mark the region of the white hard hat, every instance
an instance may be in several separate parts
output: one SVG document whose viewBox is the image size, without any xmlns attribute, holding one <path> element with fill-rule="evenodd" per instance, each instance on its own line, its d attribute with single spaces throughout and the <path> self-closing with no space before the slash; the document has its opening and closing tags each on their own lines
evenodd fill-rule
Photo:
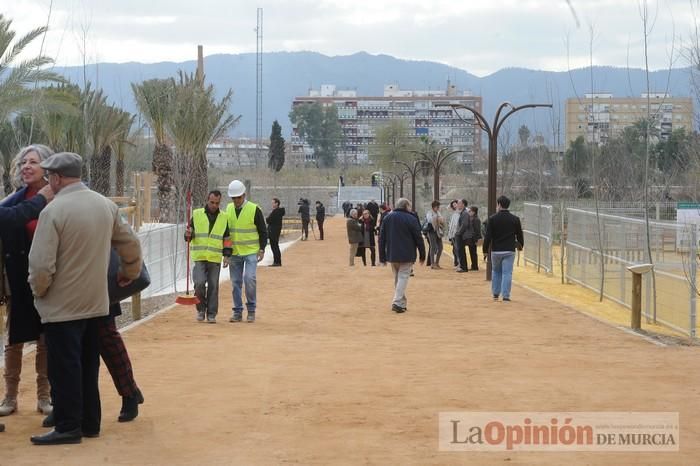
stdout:
<svg viewBox="0 0 700 466">
<path fill-rule="evenodd" d="M 246 187 L 241 181 L 237 180 L 233 180 L 228 186 L 228 197 L 235 197 L 242 196 L 246 191 Z"/>
</svg>

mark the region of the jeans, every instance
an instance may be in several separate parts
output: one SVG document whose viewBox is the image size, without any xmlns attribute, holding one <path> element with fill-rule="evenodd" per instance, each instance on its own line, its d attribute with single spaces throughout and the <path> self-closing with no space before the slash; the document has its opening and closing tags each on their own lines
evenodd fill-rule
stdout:
<svg viewBox="0 0 700 466">
<path fill-rule="evenodd" d="M 492 270 L 492 293 L 495 297 L 502 294 L 502 298 L 510 298 L 512 279 L 512 275 L 515 256 L 515 252 L 491 252 Z"/>
<path fill-rule="evenodd" d="M 429 236 L 430 249 L 431 263 L 433 265 L 439 265 L 439 263 L 443 249 L 442 238 L 435 233 L 430 231 Z"/>
<path fill-rule="evenodd" d="M 243 256 L 237 255 L 232 255 L 230 259 L 229 271 L 233 289 L 232 293 L 233 297 L 233 312 L 234 316 L 241 316 L 243 309 L 243 303 L 242 298 L 243 286 L 245 286 L 246 304 L 246 308 L 249 315 L 255 313 L 256 309 L 256 285 L 257 253 Z"/>
<path fill-rule="evenodd" d="M 195 295 L 200 301 L 196 306 L 198 313 L 206 313 L 208 317 L 216 317 L 218 310 L 218 298 L 219 280 L 221 264 L 205 261 L 195 261 L 193 269 L 193 278 Z"/>
<path fill-rule="evenodd" d="M 44 325 L 48 354 L 48 372 L 51 385 L 51 396 L 53 401 L 56 432 L 65 432 L 81 428 L 84 433 L 100 433 L 101 409 L 98 384 L 99 366 L 99 350 L 98 321 L 102 318 L 92 318 L 65 322 L 49 323 Z"/>
<path fill-rule="evenodd" d="M 407 299 L 405 294 L 413 263 L 408 262 L 404 263 L 400 263 L 392 262 L 391 265 L 394 276 L 395 293 L 392 304 L 405 309 L 407 306 Z"/>
</svg>

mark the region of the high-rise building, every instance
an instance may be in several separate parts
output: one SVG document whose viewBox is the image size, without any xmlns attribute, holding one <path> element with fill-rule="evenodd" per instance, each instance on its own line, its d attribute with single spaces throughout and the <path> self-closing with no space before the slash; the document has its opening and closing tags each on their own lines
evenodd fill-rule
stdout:
<svg viewBox="0 0 700 466">
<path fill-rule="evenodd" d="M 342 140 L 338 142 L 338 163 L 343 164 L 367 164 L 370 160 L 370 155 L 376 146 L 376 135 L 379 128 L 394 119 L 405 120 L 409 138 L 418 138 L 425 136 L 450 149 L 464 151 L 454 157 L 469 169 L 480 152 L 480 131 L 472 114 L 465 110 L 459 110 L 459 115 L 467 121 L 460 120 L 451 107 L 438 106 L 451 103 L 465 105 L 482 112 L 482 98 L 465 92 L 460 92 L 448 82 L 447 90 L 401 90 L 397 84 L 384 85 L 384 96 L 358 96 L 355 90 L 337 90 L 335 85 L 323 84 L 319 90 L 311 90 L 308 96 L 294 98 L 293 106 L 319 102 L 323 105 L 335 105 L 343 134 Z M 311 162 L 315 161 L 313 151 L 294 125 L 291 136 L 291 159 L 297 163 Z"/>
<path fill-rule="evenodd" d="M 611 94 L 603 93 L 587 94 L 581 99 L 571 98 L 566 100 L 566 141 L 571 142 L 581 136 L 589 143 L 605 144 L 609 138 L 618 136 L 624 128 L 631 126 L 640 120 L 647 119 L 647 104 L 649 99 L 655 136 L 662 140 L 667 139 L 673 130 L 681 128 L 692 130 L 693 114 L 693 106 L 691 97 L 673 97 L 667 94 L 644 94 L 640 97 L 630 98 L 615 97 Z"/>
</svg>

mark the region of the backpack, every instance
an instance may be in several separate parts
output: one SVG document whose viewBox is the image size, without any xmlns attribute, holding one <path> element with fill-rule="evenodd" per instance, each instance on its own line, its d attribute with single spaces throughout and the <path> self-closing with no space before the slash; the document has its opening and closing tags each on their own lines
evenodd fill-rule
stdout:
<svg viewBox="0 0 700 466">
<path fill-rule="evenodd" d="M 426 221 L 422 226 L 422 231 L 425 235 L 426 234 L 434 232 L 434 228 L 433 227 L 432 222 Z"/>
</svg>

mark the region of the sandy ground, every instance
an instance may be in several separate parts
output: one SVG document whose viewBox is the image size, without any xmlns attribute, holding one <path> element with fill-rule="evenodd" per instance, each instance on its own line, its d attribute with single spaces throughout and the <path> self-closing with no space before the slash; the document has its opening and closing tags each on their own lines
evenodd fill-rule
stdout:
<svg viewBox="0 0 700 466">
<path fill-rule="evenodd" d="M 136 421 L 123 424 L 116 423 L 120 400 L 105 369 L 102 376 L 103 420 L 101 437 L 70 446 L 38 447 L 30 445 L 29 436 L 43 431 L 35 406 L 31 356 L 25 359 L 26 374 L 21 386 L 19 413 L 4 419 L 8 431 L 0 435 L 0 465 L 39 464 L 399 464 L 564 464 L 659 465 L 700 464 L 700 347 L 659 347 L 515 285 L 512 303 L 493 302 L 483 273 L 456 274 L 451 268 L 451 257 L 443 257 L 443 271 L 418 267 L 408 289 L 408 312 L 399 316 L 391 311 L 392 277 L 388 267 L 347 267 L 347 242 L 342 218 L 327 221 L 327 241 L 298 242 L 283 255 L 283 268 L 258 268 L 258 322 L 229 324 L 230 286 L 222 288 L 219 322 L 215 325 L 195 323 L 193 308 L 176 307 L 125 333 L 137 380 L 147 398 Z M 680 453 L 450 453 L 438 451 L 437 413 L 444 411 L 678 411 L 681 419 Z"/>
</svg>

